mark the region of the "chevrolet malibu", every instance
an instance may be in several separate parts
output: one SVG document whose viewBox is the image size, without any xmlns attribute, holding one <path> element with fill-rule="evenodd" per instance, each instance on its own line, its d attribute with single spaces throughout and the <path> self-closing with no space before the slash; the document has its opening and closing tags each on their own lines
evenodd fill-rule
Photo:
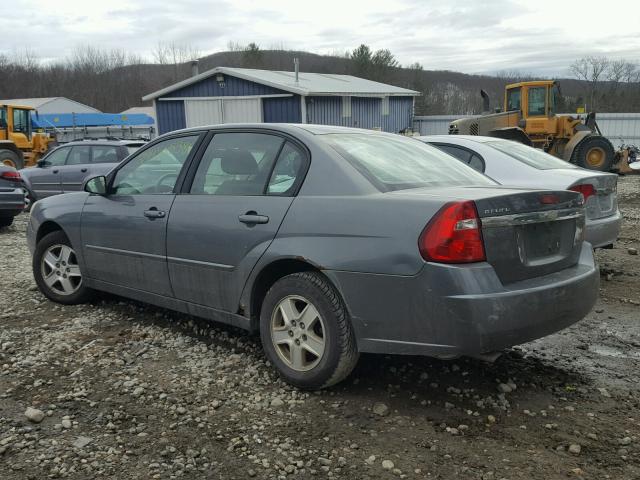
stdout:
<svg viewBox="0 0 640 480">
<path fill-rule="evenodd" d="M 339 382 L 350 374 L 361 352 L 422 355 L 451 358 L 462 355 L 482 355 L 550 334 L 577 322 L 587 314 L 596 301 L 599 277 L 590 245 L 583 241 L 585 216 L 582 196 L 578 192 L 506 188 L 433 147 L 405 137 L 377 132 L 328 126 L 246 124 L 196 128 L 168 134 L 145 146 L 106 175 L 89 179 L 84 191 L 47 198 L 35 204 L 28 228 L 28 243 L 33 256 L 33 272 L 39 289 L 51 300 L 69 305 L 87 301 L 97 289 L 260 333 L 266 356 L 285 380 L 301 388 L 323 388 Z"/>
</svg>

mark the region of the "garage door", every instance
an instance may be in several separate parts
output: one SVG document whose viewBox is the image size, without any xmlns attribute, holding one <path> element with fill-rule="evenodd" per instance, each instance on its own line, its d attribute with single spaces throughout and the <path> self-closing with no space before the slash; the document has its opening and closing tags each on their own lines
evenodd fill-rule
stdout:
<svg viewBox="0 0 640 480">
<path fill-rule="evenodd" d="M 247 99 L 224 99 L 206 100 L 202 99 L 194 100 L 185 100 L 185 121 L 187 127 L 193 127 L 218 124 L 223 123 L 257 123 L 262 122 L 262 111 L 261 100 L 258 98 L 251 98 Z"/>
<path fill-rule="evenodd" d="M 222 108 L 222 100 L 185 100 L 185 119 L 186 127 L 193 127 L 218 124 L 223 123 Z"/>
<path fill-rule="evenodd" d="M 256 123 L 262 122 L 262 115 L 261 100 L 258 98 L 253 98 L 249 99 L 223 99 L 223 119 L 224 123 L 243 123 L 247 122 Z"/>
</svg>

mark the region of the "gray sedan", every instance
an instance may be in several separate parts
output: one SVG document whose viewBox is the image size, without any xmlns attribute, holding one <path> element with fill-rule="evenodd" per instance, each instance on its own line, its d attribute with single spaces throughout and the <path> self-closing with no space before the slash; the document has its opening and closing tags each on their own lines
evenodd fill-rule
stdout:
<svg viewBox="0 0 640 480">
<path fill-rule="evenodd" d="M 56 302 L 71 304 L 87 301 L 94 290 L 106 291 L 260 333 L 266 356 L 288 382 L 303 388 L 322 388 L 343 380 L 355 366 L 360 352 L 429 355 L 448 359 L 460 355 L 480 355 L 553 333 L 582 319 L 597 300 L 599 277 L 590 244 L 583 242 L 584 212 L 582 195 L 575 192 L 506 188 L 437 149 L 406 137 L 363 130 L 309 125 L 247 124 L 197 128 L 170 133 L 142 148 L 105 177 L 89 179 L 85 191 L 48 198 L 35 204 L 28 228 L 28 244 L 33 255 L 33 272 L 40 291 Z"/>
<path fill-rule="evenodd" d="M 36 166 L 20 170 L 27 190 L 32 203 L 46 197 L 63 193 L 82 190 L 85 181 L 93 176 L 107 173 L 125 158 L 146 143 L 142 141 L 110 140 L 85 140 L 68 143 L 58 147 L 51 151 L 39 161 Z"/>
<path fill-rule="evenodd" d="M 556 158 L 540 150 L 520 143 L 493 137 L 473 136 L 434 135 L 419 137 L 419 140 L 433 145 L 504 185 L 534 188 L 567 189 L 582 193 L 585 199 L 586 213 L 586 227 L 585 238 L 595 247 L 611 247 L 618 237 L 620 231 L 622 219 L 617 200 L 617 175 L 584 169 Z"/>
</svg>

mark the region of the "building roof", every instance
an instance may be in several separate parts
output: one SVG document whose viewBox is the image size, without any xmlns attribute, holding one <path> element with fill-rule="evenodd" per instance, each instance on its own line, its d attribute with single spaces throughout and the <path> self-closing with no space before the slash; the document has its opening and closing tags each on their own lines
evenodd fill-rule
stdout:
<svg viewBox="0 0 640 480">
<path fill-rule="evenodd" d="M 217 67 L 142 97 L 143 101 L 154 100 L 164 95 L 213 76 L 219 73 L 225 74 L 300 95 L 355 96 L 418 96 L 419 92 L 373 81 L 348 75 L 344 75 L 300 72 L 296 83 L 294 72 L 221 67 Z"/>
<path fill-rule="evenodd" d="M 76 104 L 85 108 L 93 110 L 97 113 L 101 112 L 100 111 L 90 106 L 81 103 L 71 99 L 64 97 L 43 97 L 39 98 L 30 98 L 8 99 L 4 99 L 0 100 L 0 104 L 9 105 L 14 105 L 30 107 L 38 109 L 47 104 L 57 100 L 61 100 L 72 103 Z"/>
</svg>

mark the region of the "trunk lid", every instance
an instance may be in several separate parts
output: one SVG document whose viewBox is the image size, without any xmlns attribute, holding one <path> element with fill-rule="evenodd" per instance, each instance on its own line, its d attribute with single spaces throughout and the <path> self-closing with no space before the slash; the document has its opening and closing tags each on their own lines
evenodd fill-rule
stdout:
<svg viewBox="0 0 640 480">
<path fill-rule="evenodd" d="M 584 236 L 585 213 L 581 193 L 564 190 L 530 190 L 496 186 L 492 187 L 460 187 L 415 189 L 394 194 L 427 195 L 450 201 L 474 200 L 478 212 L 487 262 L 492 265 L 502 283 L 506 284 L 550 274 L 570 267 L 578 262 Z"/>
</svg>

